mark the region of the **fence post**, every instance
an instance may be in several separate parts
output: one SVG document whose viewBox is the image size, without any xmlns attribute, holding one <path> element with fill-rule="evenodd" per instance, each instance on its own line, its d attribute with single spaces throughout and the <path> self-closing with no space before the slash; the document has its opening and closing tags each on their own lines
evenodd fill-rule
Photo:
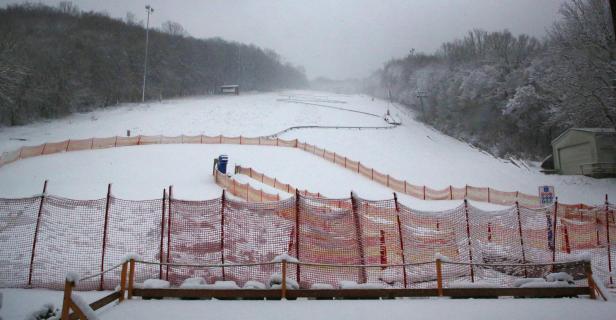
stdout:
<svg viewBox="0 0 616 320">
<path fill-rule="evenodd" d="M 467 199 L 468 197 L 468 186 L 466 183 L 465 188 L 465 193 L 464 198 Z"/>
<path fill-rule="evenodd" d="M 286 299 L 286 295 L 287 285 L 286 281 L 287 271 L 287 262 L 285 258 L 283 261 L 282 259 L 282 270 L 281 289 L 281 299 Z"/>
<path fill-rule="evenodd" d="M 396 192 L 393 193 L 396 213 L 397 225 L 399 236 L 399 243 L 401 252 L 403 275 L 403 282 L 404 288 L 407 288 L 407 281 L 406 264 L 403 238 L 400 218 L 399 207 L 397 196 Z"/>
<path fill-rule="evenodd" d="M 361 162 L 358 161 L 357 170 L 358 175 L 360 172 L 360 170 Z"/>
<path fill-rule="evenodd" d="M 68 152 L 70 145 L 71 139 L 68 139 L 67 145 L 65 151 L 66 152 Z"/>
<path fill-rule="evenodd" d="M 555 262 L 556 254 L 556 247 L 557 241 L 556 243 L 557 233 L 557 228 L 558 202 L 558 198 L 556 197 L 554 206 L 553 219 L 553 227 L 552 231 L 553 235 L 552 240 L 552 262 Z"/>
<path fill-rule="evenodd" d="M 486 202 L 490 203 L 490 187 L 488 187 L 487 190 L 487 199 L 488 201 Z"/>
<path fill-rule="evenodd" d="M 437 284 L 437 288 L 438 296 L 441 297 L 443 296 L 443 288 L 442 269 L 442 263 L 440 258 L 437 258 L 435 262 L 436 266 Z"/>
<path fill-rule="evenodd" d="M 566 225 L 567 224 L 563 224 L 563 233 L 565 244 L 565 251 L 568 255 L 569 254 L 571 253 L 569 240 L 568 229 Z"/>
<path fill-rule="evenodd" d="M 375 169 L 371 168 L 371 180 L 374 180 L 374 170 Z"/>
<path fill-rule="evenodd" d="M 69 313 L 72 301 L 71 300 L 72 293 L 75 283 L 71 281 L 67 280 L 65 280 L 64 293 L 63 298 L 63 302 L 61 314 L 61 319 L 64 320 L 68 320 L 69 318 Z"/>
<path fill-rule="evenodd" d="M 594 281 L 591 265 L 591 263 L 587 261 L 584 262 L 584 267 L 587 278 L 589 289 L 589 294 L 591 299 L 596 299 L 596 289 L 597 291 L 596 285 Z"/>
<path fill-rule="evenodd" d="M 103 235 L 102 246 L 102 253 L 100 270 L 101 274 L 100 278 L 99 291 L 103 291 L 104 277 L 104 264 L 105 260 L 106 246 L 108 226 L 108 222 L 109 210 L 111 199 L 111 183 L 109 183 L 107 193 L 105 210 L 104 217 Z"/>
<path fill-rule="evenodd" d="M 470 272 L 471 282 L 475 283 L 474 282 L 474 269 L 472 263 L 473 263 L 472 254 L 472 245 L 470 229 L 469 218 L 468 202 L 466 198 L 464 201 L 464 206 L 466 221 L 466 228 L 468 241 L 469 251 Z"/>
<path fill-rule="evenodd" d="M 522 228 L 521 215 L 518 201 L 515 202 L 518 224 L 518 229 L 520 240 L 521 249 L 522 257 L 522 263 L 526 265 L 526 260 L 525 253 L 523 235 Z M 525 265 L 524 270 L 524 275 L 526 279 L 528 276 L 527 269 Z"/>
<path fill-rule="evenodd" d="M 295 219 L 295 241 L 296 257 L 300 262 L 300 250 L 299 252 L 300 240 L 300 194 L 299 189 L 296 189 L 295 200 L 295 213 L 296 211 Z M 299 264 L 296 264 L 296 278 L 299 285 L 301 280 L 300 275 L 301 273 Z"/>
<path fill-rule="evenodd" d="M 363 233 L 361 229 L 361 224 L 358 212 L 357 211 L 357 205 L 354 193 L 351 191 L 351 199 L 352 211 L 354 219 L 357 239 L 359 252 L 360 256 L 361 265 L 365 265 L 365 257 L 363 245 Z M 365 283 L 367 280 L 366 270 L 364 266 L 361 269 L 361 277 L 362 283 Z"/>
<path fill-rule="evenodd" d="M 172 207 L 173 191 L 173 187 L 171 184 L 169 187 L 168 212 L 169 210 L 167 225 L 167 251 L 165 263 L 170 263 L 171 241 L 171 237 L 172 215 Z M 167 264 L 166 269 L 166 279 L 168 282 L 169 278 L 169 264 Z"/>
<path fill-rule="evenodd" d="M 424 184 L 423 189 L 423 200 L 426 200 L 426 187 Z"/>
<path fill-rule="evenodd" d="M 132 299 L 133 295 L 134 284 L 135 276 L 135 262 L 134 258 L 131 257 L 129 264 L 128 284 L 128 288 L 127 299 Z"/>
<path fill-rule="evenodd" d="M 450 200 L 453 200 L 453 194 L 452 185 L 449 186 L 450 196 Z"/>
<path fill-rule="evenodd" d="M 225 263 L 224 250 L 224 236 L 225 238 L 224 228 L 225 220 L 224 209 L 226 201 L 226 196 L 224 188 L 222 191 L 221 202 L 221 212 L 220 210 L 221 218 L 221 224 L 220 229 L 221 227 L 220 236 L 220 244 L 221 260 L 221 264 L 225 265 L 223 264 Z M 223 282 L 225 279 L 225 269 L 226 268 L 222 267 L 222 276 Z"/>
<path fill-rule="evenodd" d="M 37 218 L 35 229 L 34 237 L 32 247 L 32 248 L 29 271 L 28 286 L 32 286 L 33 265 L 35 256 L 36 244 L 37 244 L 38 234 L 42 212 L 44 202 L 46 195 L 48 180 L 44 180 L 43 192 L 41 196 Z"/>
<path fill-rule="evenodd" d="M 608 269 L 609 274 L 610 272 L 609 283 L 613 284 L 612 270 L 611 253 L 610 235 L 609 220 L 609 207 L 608 194 L 606 194 L 605 197 L 605 211 L 606 237 L 607 247 Z"/>
<path fill-rule="evenodd" d="M 162 208 L 161 223 L 160 244 L 160 251 L 159 260 L 162 264 L 163 260 L 164 252 L 164 235 L 165 223 L 164 225 L 165 219 L 166 204 L 167 198 L 167 193 L 166 189 L 163 189 Z M 162 281 L 163 267 L 161 263 L 159 266 L 159 279 L 161 279 Z"/>
<path fill-rule="evenodd" d="M 120 291 L 119 302 L 121 303 L 125 298 L 127 274 L 128 265 L 128 261 L 125 261 L 122 265 L 120 281 Z"/>
</svg>

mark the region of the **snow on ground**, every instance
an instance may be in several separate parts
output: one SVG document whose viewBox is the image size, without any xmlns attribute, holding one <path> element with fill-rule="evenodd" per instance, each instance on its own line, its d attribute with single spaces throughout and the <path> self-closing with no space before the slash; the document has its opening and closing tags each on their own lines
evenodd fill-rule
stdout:
<svg viewBox="0 0 616 320">
<path fill-rule="evenodd" d="M 145 301 L 133 300 L 108 309 L 99 314 L 101 319 L 134 319 L 169 319 L 173 318 L 190 319 L 203 319 L 205 314 L 209 319 L 266 319 L 270 320 L 281 319 L 336 319 L 340 320 L 383 319 L 407 319 L 411 318 L 432 319 L 470 319 L 474 320 L 499 318 L 503 320 L 516 319 L 548 319 L 561 320 L 585 318 L 598 320 L 605 319 L 612 319 L 616 310 L 616 304 L 580 299 L 503 299 L 496 300 L 480 299 L 451 300 L 447 299 L 408 299 L 406 300 L 356 300 L 310 301 L 306 300 L 290 301 L 176 301 L 171 300 Z"/>
<path fill-rule="evenodd" d="M 276 177 L 281 181 L 334 198 L 349 197 L 351 189 L 362 197 L 370 199 L 388 199 L 393 197 L 391 190 L 364 177 L 317 157 L 293 148 L 228 145 L 148 145 L 55 154 L 25 159 L 0 168 L 0 197 L 24 197 L 40 193 L 44 179 L 49 179 L 47 192 L 54 195 L 79 199 L 96 199 L 105 197 L 108 183 L 112 183 L 112 194 L 116 197 L 135 200 L 161 198 L 163 188 L 173 185 L 174 198 L 195 200 L 217 198 L 223 190 L 215 184 L 212 174 L 213 159 L 220 154 L 231 154 L 228 170 L 233 173 L 234 163 L 251 166 Z M 461 201 L 423 201 L 401 194 L 399 200 L 406 205 L 419 209 L 445 209 L 460 205 Z M 256 187 L 263 187 L 264 191 L 271 193 L 281 192 L 245 176 L 238 175 L 238 182 L 249 182 Z M 499 206 L 484 203 L 480 208 L 491 209 Z M 281 199 L 289 196 L 281 193 Z"/>
<path fill-rule="evenodd" d="M 555 185 L 561 202 L 601 203 L 606 193 L 616 199 L 616 179 L 593 179 L 589 177 L 544 175 L 535 167 L 518 166 L 480 151 L 413 120 L 410 110 L 361 95 L 352 96 L 302 91 L 277 93 L 250 93 L 239 96 L 212 96 L 164 101 L 160 103 L 130 104 L 93 112 L 73 115 L 60 120 L 40 122 L 26 126 L 0 129 L 0 151 L 14 150 L 20 146 L 70 139 L 124 135 L 129 128 L 133 135 L 165 135 L 196 134 L 238 136 L 253 136 L 268 135 L 291 126 L 304 125 L 377 126 L 387 125 L 382 119 L 362 114 L 283 101 L 287 98 L 384 115 L 388 110 L 403 122 L 401 127 L 386 130 L 308 129 L 288 132 L 282 138 L 297 138 L 342 154 L 395 177 L 436 188 L 465 185 L 488 186 L 506 191 L 518 190 L 535 195 L 538 185 Z M 220 153 L 226 153 L 237 163 L 248 166 L 296 186 L 332 196 L 347 196 L 351 188 L 366 198 L 390 198 L 391 191 L 348 173 L 335 173 L 344 170 L 339 167 L 322 164 L 323 160 L 311 155 L 283 149 L 241 146 L 200 146 L 192 147 L 161 146 L 153 148 L 136 147 L 107 151 L 88 151 L 72 154 L 42 157 L 0 168 L 0 196 L 23 196 L 40 192 L 42 181 L 47 178 L 51 179 L 50 192 L 65 196 L 80 198 L 103 197 L 107 182 L 113 182 L 115 195 L 137 199 L 159 197 L 163 187 L 172 184 L 177 187 L 176 195 L 198 199 L 211 198 L 220 191 L 212 186 L 210 176 L 211 160 Z M 439 203 L 448 207 L 456 204 Z"/>
<path fill-rule="evenodd" d="M 208 96 L 170 100 L 161 102 L 126 104 L 86 113 L 75 114 L 62 119 L 50 120 L 19 127 L 0 127 L 0 151 L 16 150 L 20 145 L 35 145 L 43 143 L 68 139 L 77 139 L 123 135 L 130 129 L 132 135 L 197 135 L 260 136 L 270 135 L 292 126 L 305 125 L 380 126 L 388 125 L 381 119 L 362 114 L 281 101 L 289 96 L 281 93 L 243 93 L 239 96 Z M 377 104 L 367 110 L 379 114 L 385 114 L 386 110 Z M 352 109 L 356 109 L 355 105 L 335 103 L 330 105 Z M 21 141 L 15 139 L 28 139 Z"/>
<path fill-rule="evenodd" d="M 56 309 L 61 309 L 62 305 L 63 295 L 63 291 L 57 291 L 41 289 L 0 289 L 3 299 L 0 309 L 0 319 L 7 320 L 24 320 L 34 312 L 42 307 L 46 304 L 53 304 Z M 110 293 L 109 291 L 101 291 L 81 292 L 76 292 L 89 303 Z M 104 312 L 102 310 L 98 312 Z"/>
<path fill-rule="evenodd" d="M 199 300 L 195 301 L 177 300 L 141 300 L 137 299 L 119 304 L 111 304 L 96 312 L 101 319 L 129 319 L 133 320 L 146 319 L 203 319 L 206 314 L 207 318 L 228 320 L 239 319 L 299 319 L 323 319 L 328 318 L 357 320 L 366 319 L 407 319 L 413 316 L 417 316 L 422 319 L 467 319 L 478 320 L 499 317 L 503 320 L 514 319 L 550 319 L 561 320 L 586 318 L 595 320 L 612 319 L 616 309 L 616 303 L 577 299 L 465 299 L 455 300 L 443 298 L 391 300 L 341 300 L 319 301 L 311 300 L 283 301 L 239 301 Z M 0 318 L 4 320 L 22 320 L 47 303 L 52 303 L 57 308 L 61 308 L 63 292 L 38 289 L 0 289 L 4 297 L 0 313 Z M 110 293 L 106 291 L 81 292 L 76 293 L 89 303 Z"/>
</svg>

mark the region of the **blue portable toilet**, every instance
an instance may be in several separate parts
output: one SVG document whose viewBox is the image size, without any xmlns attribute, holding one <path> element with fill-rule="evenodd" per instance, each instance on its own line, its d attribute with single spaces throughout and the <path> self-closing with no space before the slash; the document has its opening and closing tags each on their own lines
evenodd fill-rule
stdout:
<svg viewBox="0 0 616 320">
<path fill-rule="evenodd" d="M 228 156 L 226 155 L 220 155 L 218 158 L 218 171 L 219 171 L 224 174 L 226 174 L 228 160 Z"/>
</svg>

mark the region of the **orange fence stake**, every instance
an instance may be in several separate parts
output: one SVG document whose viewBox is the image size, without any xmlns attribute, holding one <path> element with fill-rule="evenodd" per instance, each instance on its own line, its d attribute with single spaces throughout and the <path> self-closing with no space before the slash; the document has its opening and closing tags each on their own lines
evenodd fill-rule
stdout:
<svg viewBox="0 0 616 320">
<path fill-rule="evenodd" d="M 441 297 L 443 296 L 443 287 L 442 270 L 441 259 L 439 258 L 437 258 L 435 262 L 436 266 L 437 284 L 437 286 L 438 296 Z"/>
<path fill-rule="evenodd" d="M 64 293 L 63 298 L 63 302 L 61 314 L 61 319 L 64 320 L 69 320 L 69 313 L 72 302 L 71 298 L 74 285 L 75 285 L 74 282 L 69 281 L 65 279 Z"/>
<path fill-rule="evenodd" d="M 133 295 L 134 284 L 135 276 L 135 262 L 134 258 L 131 258 L 129 262 L 129 266 L 128 283 L 128 288 L 127 299 L 132 299 Z"/>
<path fill-rule="evenodd" d="M 127 275 L 128 263 L 126 260 L 122 265 L 120 281 L 120 291 L 119 302 L 121 303 L 125 298 Z"/>
<path fill-rule="evenodd" d="M 282 270 L 281 289 L 281 299 L 286 299 L 286 295 L 287 285 L 286 281 L 287 271 L 287 262 L 286 260 L 282 260 Z"/>
</svg>

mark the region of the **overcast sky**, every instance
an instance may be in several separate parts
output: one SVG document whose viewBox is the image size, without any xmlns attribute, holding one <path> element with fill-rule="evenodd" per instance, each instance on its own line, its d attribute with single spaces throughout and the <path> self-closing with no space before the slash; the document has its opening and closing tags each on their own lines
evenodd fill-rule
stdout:
<svg viewBox="0 0 616 320">
<path fill-rule="evenodd" d="M 145 3 L 150 4 L 156 9 L 150 23 L 157 28 L 166 20 L 178 21 L 192 36 L 200 38 L 217 37 L 252 44 L 277 51 L 284 60 L 305 67 L 308 77 L 324 76 L 336 79 L 366 76 L 383 65 L 389 59 L 406 55 L 412 47 L 419 52 L 433 53 L 443 42 L 462 37 L 469 30 L 476 28 L 492 31 L 508 29 L 515 34 L 525 33 L 539 37 L 545 36 L 546 30 L 558 17 L 558 9 L 565 0 L 176 0 L 172 1 L 166 0 L 74 0 L 82 10 L 105 11 L 114 17 L 125 18 L 128 11 L 135 14 L 138 20 L 145 19 Z M 41 2 L 55 6 L 61 0 L 43 0 Z M 0 5 L 23 2 L 10 0 L 0 0 Z"/>
</svg>

